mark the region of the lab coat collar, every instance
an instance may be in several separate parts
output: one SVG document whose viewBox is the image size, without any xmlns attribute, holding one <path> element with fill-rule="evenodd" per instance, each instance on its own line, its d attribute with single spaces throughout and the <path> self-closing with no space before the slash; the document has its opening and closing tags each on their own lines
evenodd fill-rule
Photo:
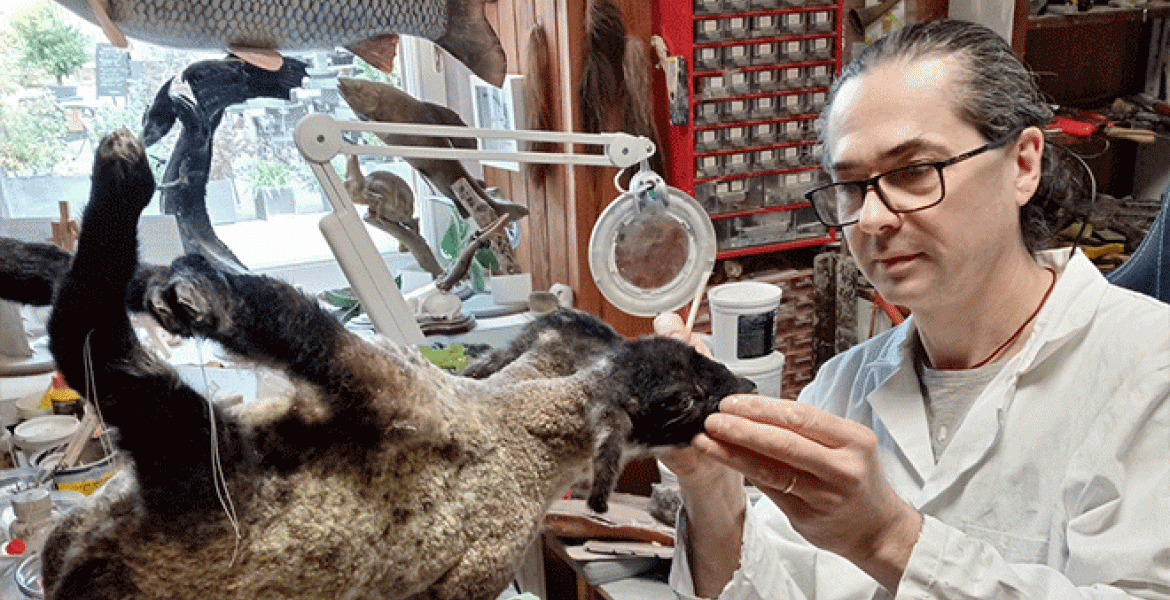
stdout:
<svg viewBox="0 0 1170 600">
<path fill-rule="evenodd" d="M 973 466 L 997 444 L 1002 430 L 1003 415 L 1010 405 L 1017 379 L 1060 348 L 1063 342 L 1088 326 L 1109 284 L 1096 268 L 1079 250 L 1070 258 L 1067 248 L 1037 253 L 1037 259 L 1042 266 L 1054 268 L 1060 275 L 1049 299 L 1037 317 L 1033 331 L 1021 351 L 1013 356 L 973 405 L 951 445 L 936 468 L 919 380 L 914 369 L 913 348 L 917 338 L 913 315 L 889 333 L 883 346 L 866 368 L 874 389 L 867 397 L 880 427 L 884 427 L 924 487 L 915 505 L 920 507 L 947 487 Z M 988 432 L 960 439 L 960 432 Z"/>
</svg>

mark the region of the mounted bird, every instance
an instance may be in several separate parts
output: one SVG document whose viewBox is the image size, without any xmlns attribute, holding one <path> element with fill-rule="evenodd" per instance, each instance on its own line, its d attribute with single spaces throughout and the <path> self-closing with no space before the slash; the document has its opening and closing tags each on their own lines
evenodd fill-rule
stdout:
<svg viewBox="0 0 1170 600">
<path fill-rule="evenodd" d="M 291 90 L 299 86 L 306 75 L 307 63 L 289 58 L 276 73 L 265 70 L 233 57 L 195 62 L 184 69 L 182 73 L 161 86 L 143 118 L 142 144 L 149 147 L 167 135 L 177 121 L 182 127 L 166 168 L 163 181 L 159 186 L 164 213 L 175 215 L 185 253 L 201 254 L 220 269 L 238 273 L 248 272 L 247 268 L 216 235 L 206 208 L 206 195 L 211 166 L 214 135 L 228 107 L 258 97 L 289 99 Z"/>
</svg>

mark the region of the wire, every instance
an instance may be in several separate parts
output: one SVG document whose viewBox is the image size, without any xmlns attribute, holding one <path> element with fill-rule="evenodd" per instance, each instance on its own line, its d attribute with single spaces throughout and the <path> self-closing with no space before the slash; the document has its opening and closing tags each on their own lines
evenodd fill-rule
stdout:
<svg viewBox="0 0 1170 600">
<path fill-rule="evenodd" d="M 1054 147 L 1060 148 L 1069 155 L 1073 157 L 1083 168 L 1089 180 L 1089 206 L 1082 218 L 1081 226 L 1070 248 L 1070 252 L 1069 257 L 1072 258 L 1083 239 L 1086 231 L 1088 227 L 1090 218 L 1094 209 L 1097 192 L 1097 185 L 1095 177 L 1091 169 L 1085 160 L 1079 154 L 1067 147 L 1059 144 L 1053 143 Z"/>
<path fill-rule="evenodd" d="M 217 497 L 232 528 L 236 538 L 232 557 L 229 566 L 234 564 L 239 552 L 242 537 L 238 517 L 231 496 L 222 464 L 218 440 L 218 430 L 213 398 L 209 392 L 210 388 L 206 372 L 206 363 L 203 357 L 202 340 L 195 340 L 201 369 L 207 406 L 209 414 L 210 428 L 210 449 L 212 465 L 212 477 Z"/>
</svg>

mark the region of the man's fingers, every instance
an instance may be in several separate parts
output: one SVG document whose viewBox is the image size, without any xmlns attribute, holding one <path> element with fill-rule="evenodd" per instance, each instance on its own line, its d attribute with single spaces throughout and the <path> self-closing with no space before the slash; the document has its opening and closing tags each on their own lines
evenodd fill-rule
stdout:
<svg viewBox="0 0 1170 600">
<path fill-rule="evenodd" d="M 814 440 L 809 439 L 794 432 L 734 415 L 715 413 L 706 420 L 706 433 L 713 440 L 730 448 L 720 448 L 721 452 L 711 454 L 722 461 L 737 460 L 740 466 L 749 466 L 754 464 L 756 469 L 763 468 L 764 472 L 773 470 L 774 463 L 782 463 L 790 467 L 821 475 L 829 468 L 832 458 L 829 454 L 831 449 Z M 736 450 L 743 452 L 743 457 L 728 457 Z M 704 451 L 710 451 L 709 447 L 700 447 Z"/>
<path fill-rule="evenodd" d="M 864 433 L 862 425 L 830 414 L 803 403 L 754 395 L 734 395 L 722 400 L 720 407 L 720 413 L 738 416 L 751 421 L 785 429 L 829 448 L 839 448 L 848 444 Z"/>
</svg>

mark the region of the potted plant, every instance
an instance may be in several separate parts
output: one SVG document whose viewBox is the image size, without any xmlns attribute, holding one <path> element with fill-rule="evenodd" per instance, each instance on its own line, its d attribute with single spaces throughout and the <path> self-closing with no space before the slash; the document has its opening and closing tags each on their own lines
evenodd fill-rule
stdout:
<svg viewBox="0 0 1170 600">
<path fill-rule="evenodd" d="M 252 179 L 257 219 L 267 219 L 270 214 L 294 214 L 296 204 L 294 191 L 290 184 L 291 176 L 287 167 L 282 163 L 271 161 L 259 161 L 252 170 Z"/>
</svg>

